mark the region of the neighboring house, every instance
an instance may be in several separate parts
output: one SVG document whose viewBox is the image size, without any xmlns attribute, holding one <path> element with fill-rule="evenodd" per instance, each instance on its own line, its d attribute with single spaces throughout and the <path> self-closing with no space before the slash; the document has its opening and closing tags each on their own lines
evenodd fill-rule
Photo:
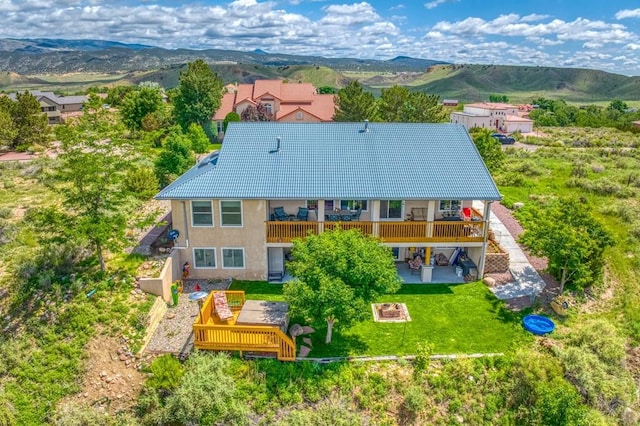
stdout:
<svg viewBox="0 0 640 426">
<path fill-rule="evenodd" d="M 88 96 L 58 96 L 51 92 L 43 92 L 35 90 L 33 91 L 29 91 L 29 93 L 36 97 L 40 104 L 42 113 L 43 112 L 47 114 L 49 124 L 59 124 L 63 122 L 65 117 L 82 110 L 83 104 L 88 100 Z M 7 95 L 13 100 L 16 100 L 16 94 L 15 93 Z"/>
<path fill-rule="evenodd" d="M 443 102 L 443 106 L 448 107 L 454 107 L 458 106 L 459 102 L 458 100 L 454 99 L 443 99 L 442 104 Z"/>
<path fill-rule="evenodd" d="M 463 111 L 458 111 L 450 113 L 450 122 L 454 124 L 462 124 L 467 130 L 475 127 L 484 128 L 509 133 L 519 131 L 523 133 L 529 133 L 533 131 L 533 120 L 519 115 L 519 107 L 513 105 L 501 103 L 483 103 L 474 103 L 464 105 Z"/>
<path fill-rule="evenodd" d="M 309 83 L 286 83 L 281 80 L 258 80 L 251 84 L 231 84 L 226 86 L 226 92 L 223 96 L 220 107 L 214 115 L 213 120 L 219 123 L 219 132 L 222 123 L 227 114 L 234 111 L 240 115 L 249 106 L 265 105 L 266 109 L 274 114 L 274 121 L 299 122 L 321 122 L 332 121 L 335 111 L 334 94 L 318 94 L 314 86 Z"/>
<path fill-rule="evenodd" d="M 285 263 L 294 239 L 340 226 L 344 229 L 358 228 L 364 232 L 381 238 L 381 244 L 391 247 L 399 269 L 409 270 L 406 261 L 417 254 L 428 261 L 437 254 L 449 258 L 457 247 L 465 250 L 481 277 L 484 263 L 490 203 L 502 198 L 464 126 L 448 124 L 388 123 L 309 123 L 231 122 L 221 150 L 213 153 L 160 192 L 155 198 L 171 201 L 173 228 L 179 232 L 174 253 L 176 264 L 191 263 L 191 279 L 232 278 L 252 280 L 281 279 L 285 273 Z M 429 282 L 442 272 L 456 277 L 454 266 L 438 266 L 418 272 L 418 279 Z"/>
<path fill-rule="evenodd" d="M 633 121 L 632 123 L 633 127 L 640 129 L 640 121 Z"/>
</svg>

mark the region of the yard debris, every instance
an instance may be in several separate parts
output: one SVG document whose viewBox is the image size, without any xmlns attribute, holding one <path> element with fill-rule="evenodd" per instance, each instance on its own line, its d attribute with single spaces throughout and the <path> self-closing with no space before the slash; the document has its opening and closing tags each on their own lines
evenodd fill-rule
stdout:
<svg viewBox="0 0 640 426">
<path fill-rule="evenodd" d="M 308 356 L 311 350 L 309 347 L 302 345 L 301 344 L 298 356 L 302 358 L 304 358 Z"/>
</svg>

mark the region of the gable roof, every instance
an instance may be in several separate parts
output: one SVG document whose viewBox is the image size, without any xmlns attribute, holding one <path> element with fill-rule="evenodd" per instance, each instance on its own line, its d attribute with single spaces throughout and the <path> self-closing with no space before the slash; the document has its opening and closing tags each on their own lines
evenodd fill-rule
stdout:
<svg viewBox="0 0 640 426">
<path fill-rule="evenodd" d="M 276 120 L 280 120 L 289 115 L 299 110 L 305 111 L 310 114 L 316 117 L 321 121 L 332 121 L 336 108 L 335 102 L 333 94 L 314 94 L 312 103 L 304 105 L 294 104 L 281 104 L 280 109 L 276 114 Z"/>
<path fill-rule="evenodd" d="M 479 103 L 474 103 L 466 104 L 465 107 L 470 107 L 487 109 L 491 110 L 514 109 L 518 110 L 518 107 L 514 105 L 503 103 L 481 102 Z"/>
<path fill-rule="evenodd" d="M 81 104 L 88 101 L 88 96 L 81 95 L 77 96 L 58 96 L 51 92 L 44 92 L 37 90 L 29 91 L 29 93 L 35 97 L 40 101 L 46 99 L 58 105 Z M 17 93 L 12 93 L 8 95 L 14 102 L 17 98 Z M 24 93 L 23 91 L 18 93 Z"/>
<path fill-rule="evenodd" d="M 501 196 L 464 126 L 454 124 L 374 123 L 368 125 L 368 131 L 364 132 L 365 123 L 317 123 L 231 122 L 228 127 L 225 139 L 215 165 L 206 160 L 195 166 L 158 194 L 156 199 L 417 199 L 432 199 L 499 200 Z M 275 153 L 278 136 L 281 142 L 279 151 Z"/>
</svg>

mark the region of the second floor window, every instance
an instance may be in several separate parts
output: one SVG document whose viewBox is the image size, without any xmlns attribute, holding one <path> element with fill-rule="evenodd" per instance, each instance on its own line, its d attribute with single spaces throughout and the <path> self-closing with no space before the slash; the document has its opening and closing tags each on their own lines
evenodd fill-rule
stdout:
<svg viewBox="0 0 640 426">
<path fill-rule="evenodd" d="M 213 220 L 212 205 L 211 201 L 191 201 L 192 215 L 192 226 L 196 227 L 199 226 L 213 226 Z"/>
<path fill-rule="evenodd" d="M 220 216 L 221 226 L 242 226 L 242 205 L 241 201 L 220 201 Z"/>
<path fill-rule="evenodd" d="M 461 201 L 459 200 L 440 200 L 439 209 L 441 211 L 459 211 L 461 207 Z"/>
<path fill-rule="evenodd" d="M 402 200 L 380 200 L 380 219 L 402 219 Z"/>
<path fill-rule="evenodd" d="M 356 210 L 360 209 L 364 211 L 368 210 L 367 209 L 367 200 L 341 200 L 340 205 L 341 210 Z"/>
</svg>

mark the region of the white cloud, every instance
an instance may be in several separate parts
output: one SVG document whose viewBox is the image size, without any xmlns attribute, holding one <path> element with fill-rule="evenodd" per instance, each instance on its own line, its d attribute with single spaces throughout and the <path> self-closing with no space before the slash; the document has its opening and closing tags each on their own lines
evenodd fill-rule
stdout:
<svg viewBox="0 0 640 426">
<path fill-rule="evenodd" d="M 424 4 L 424 6 L 428 9 L 432 9 L 437 7 L 442 4 L 449 3 L 451 3 L 459 1 L 460 0 L 435 0 L 430 2 Z"/>
<path fill-rule="evenodd" d="M 636 9 L 632 10 L 628 9 L 622 10 L 616 13 L 615 16 L 618 20 L 626 18 L 640 18 L 640 8 Z"/>
<path fill-rule="evenodd" d="M 545 15 L 535 14 L 536 13 L 528 15 L 522 17 L 521 20 L 523 22 L 531 22 L 540 21 L 546 19 L 550 17 L 549 15 Z"/>
</svg>

